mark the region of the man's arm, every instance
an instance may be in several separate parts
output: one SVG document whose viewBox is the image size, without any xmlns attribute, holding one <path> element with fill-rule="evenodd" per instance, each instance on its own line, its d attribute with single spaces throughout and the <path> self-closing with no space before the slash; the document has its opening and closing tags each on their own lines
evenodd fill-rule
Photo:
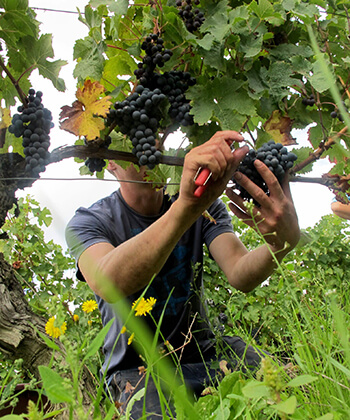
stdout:
<svg viewBox="0 0 350 420">
<path fill-rule="evenodd" d="M 98 243 L 87 248 L 81 255 L 78 261 L 78 266 L 90 288 L 98 295 L 107 301 L 114 302 L 113 292 L 115 287 L 123 295 L 127 296 L 133 294 L 147 285 L 154 275 L 158 273 L 161 269 L 184 232 L 189 229 L 196 216 L 185 213 L 178 203 L 174 202 L 170 209 L 160 218 L 145 230 L 116 247 L 106 242 Z"/>
<path fill-rule="evenodd" d="M 350 204 L 344 204 L 338 201 L 332 202 L 331 207 L 331 208 L 334 214 L 342 218 L 346 219 L 350 219 Z"/>
<path fill-rule="evenodd" d="M 235 175 L 237 180 L 251 195 L 259 203 L 260 207 L 254 207 L 251 211 L 246 209 L 243 200 L 231 190 L 226 191 L 228 196 L 232 201 L 229 205 L 233 213 L 251 227 L 264 236 L 266 243 L 252 251 L 248 252 L 243 246 L 238 244 L 239 240 L 229 233 L 221 235 L 214 239 L 209 248 L 212 255 L 224 272 L 230 284 L 241 291 L 247 292 L 252 290 L 267 278 L 276 267 L 275 257 L 279 262 L 299 242 L 300 234 L 296 212 L 292 200 L 287 176 L 281 186 L 271 171 L 260 161 L 255 162 L 257 169 L 266 182 L 270 192 L 269 196 L 245 176 L 239 173 Z"/>
<path fill-rule="evenodd" d="M 243 137 L 238 133 L 231 131 L 217 132 L 209 141 L 193 149 L 186 155 L 181 182 L 179 197 L 165 214 L 144 231 L 115 248 L 106 242 L 93 245 L 84 251 L 80 257 L 78 263 L 81 272 L 92 290 L 107 301 L 113 301 L 112 292 L 113 288 L 117 287 L 119 292 L 127 296 L 134 293 L 147 285 L 155 274 L 160 271 L 172 251 L 181 237 L 211 204 L 221 195 L 233 173 L 249 149 L 245 146 L 236 150 L 232 153 L 228 143 L 235 141 L 242 141 Z M 194 197 L 193 193 L 195 189 L 194 178 L 199 167 L 207 167 L 212 173 L 210 187 L 201 198 Z"/>
</svg>

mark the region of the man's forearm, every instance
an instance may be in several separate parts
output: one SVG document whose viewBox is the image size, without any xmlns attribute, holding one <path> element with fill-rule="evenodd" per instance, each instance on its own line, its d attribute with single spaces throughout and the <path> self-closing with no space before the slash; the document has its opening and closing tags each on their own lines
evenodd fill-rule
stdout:
<svg viewBox="0 0 350 420">
<path fill-rule="evenodd" d="M 200 214 L 194 213 L 184 212 L 179 203 L 174 202 L 170 209 L 159 219 L 146 229 L 134 237 L 112 249 L 97 262 L 94 269 L 89 274 L 83 273 L 85 277 L 92 279 L 96 286 L 91 288 L 97 290 L 104 290 L 103 284 L 98 285 L 98 279 L 107 279 L 110 284 L 118 288 L 119 292 L 127 296 L 136 292 L 144 287 L 149 283 L 153 276 L 159 272 L 165 263 L 169 256 L 181 237 L 191 226 Z M 108 296 L 100 296 L 106 298 L 108 301 Z M 88 279 L 88 283 L 92 286 Z"/>
<path fill-rule="evenodd" d="M 231 285 L 241 291 L 246 292 L 251 291 L 258 286 L 270 276 L 277 267 L 276 259 L 279 263 L 289 251 L 290 249 L 275 250 L 275 252 L 267 245 L 263 245 L 251 251 L 239 259 L 236 264 L 233 271 L 229 277 L 228 280 Z"/>
</svg>

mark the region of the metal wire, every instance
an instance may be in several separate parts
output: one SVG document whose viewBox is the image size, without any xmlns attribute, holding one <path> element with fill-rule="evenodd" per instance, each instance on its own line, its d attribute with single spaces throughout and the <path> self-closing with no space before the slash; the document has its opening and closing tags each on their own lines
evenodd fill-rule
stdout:
<svg viewBox="0 0 350 420">
<path fill-rule="evenodd" d="M 9 177 L 7 178 L 0 178 L 0 181 L 16 181 L 20 180 L 49 181 L 98 181 L 117 182 L 121 183 L 122 182 L 128 183 L 147 184 L 168 185 L 180 185 L 180 183 L 171 183 L 152 181 L 148 181 L 126 180 L 111 179 L 87 178 L 44 178 L 22 177 Z"/>
</svg>

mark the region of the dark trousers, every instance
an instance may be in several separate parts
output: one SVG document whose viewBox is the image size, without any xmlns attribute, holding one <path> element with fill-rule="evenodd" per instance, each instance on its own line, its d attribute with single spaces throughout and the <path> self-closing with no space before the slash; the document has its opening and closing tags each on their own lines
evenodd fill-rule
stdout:
<svg viewBox="0 0 350 420">
<path fill-rule="evenodd" d="M 247 345 L 240 337 L 222 337 L 222 344 L 219 356 L 212 340 L 203 340 L 197 343 L 199 347 L 197 351 L 185 356 L 181 361 L 181 366 L 182 372 L 187 389 L 195 396 L 200 396 L 205 387 L 210 385 L 222 375 L 222 371 L 217 367 L 213 368 L 213 362 L 224 360 L 228 363 L 228 368 L 232 369 L 255 370 L 257 369 L 264 354 Z M 109 390 L 114 401 L 119 402 L 121 411 L 125 412 L 126 407 L 133 395 L 145 386 L 144 376 L 140 375 L 138 367 L 131 369 L 117 371 L 109 378 Z M 146 416 L 142 417 L 144 403 L 143 399 L 134 402 L 131 412 L 132 419 L 142 419 L 153 420 L 163 418 L 157 389 L 150 376 L 145 395 Z M 175 414 L 172 404 L 170 405 L 173 414 Z M 168 411 L 166 415 L 170 415 Z"/>
</svg>

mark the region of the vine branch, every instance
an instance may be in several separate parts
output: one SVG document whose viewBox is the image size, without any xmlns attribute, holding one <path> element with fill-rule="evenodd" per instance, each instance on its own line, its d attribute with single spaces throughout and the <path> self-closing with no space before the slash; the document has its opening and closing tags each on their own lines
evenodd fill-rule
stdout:
<svg viewBox="0 0 350 420">
<path fill-rule="evenodd" d="M 17 80 L 13 77 L 11 73 L 8 69 L 0 56 L 0 66 L 9 78 L 16 89 L 23 104 L 26 104 L 26 97 L 23 92 L 21 88 L 20 88 Z"/>
<path fill-rule="evenodd" d="M 347 132 L 348 128 L 346 125 L 345 127 L 333 136 L 328 139 L 326 143 L 322 143 L 316 150 L 309 155 L 309 157 L 302 162 L 294 166 L 291 170 L 291 175 L 294 175 L 310 164 L 314 162 L 320 158 L 322 154 L 336 143 L 336 140 Z"/>
</svg>

